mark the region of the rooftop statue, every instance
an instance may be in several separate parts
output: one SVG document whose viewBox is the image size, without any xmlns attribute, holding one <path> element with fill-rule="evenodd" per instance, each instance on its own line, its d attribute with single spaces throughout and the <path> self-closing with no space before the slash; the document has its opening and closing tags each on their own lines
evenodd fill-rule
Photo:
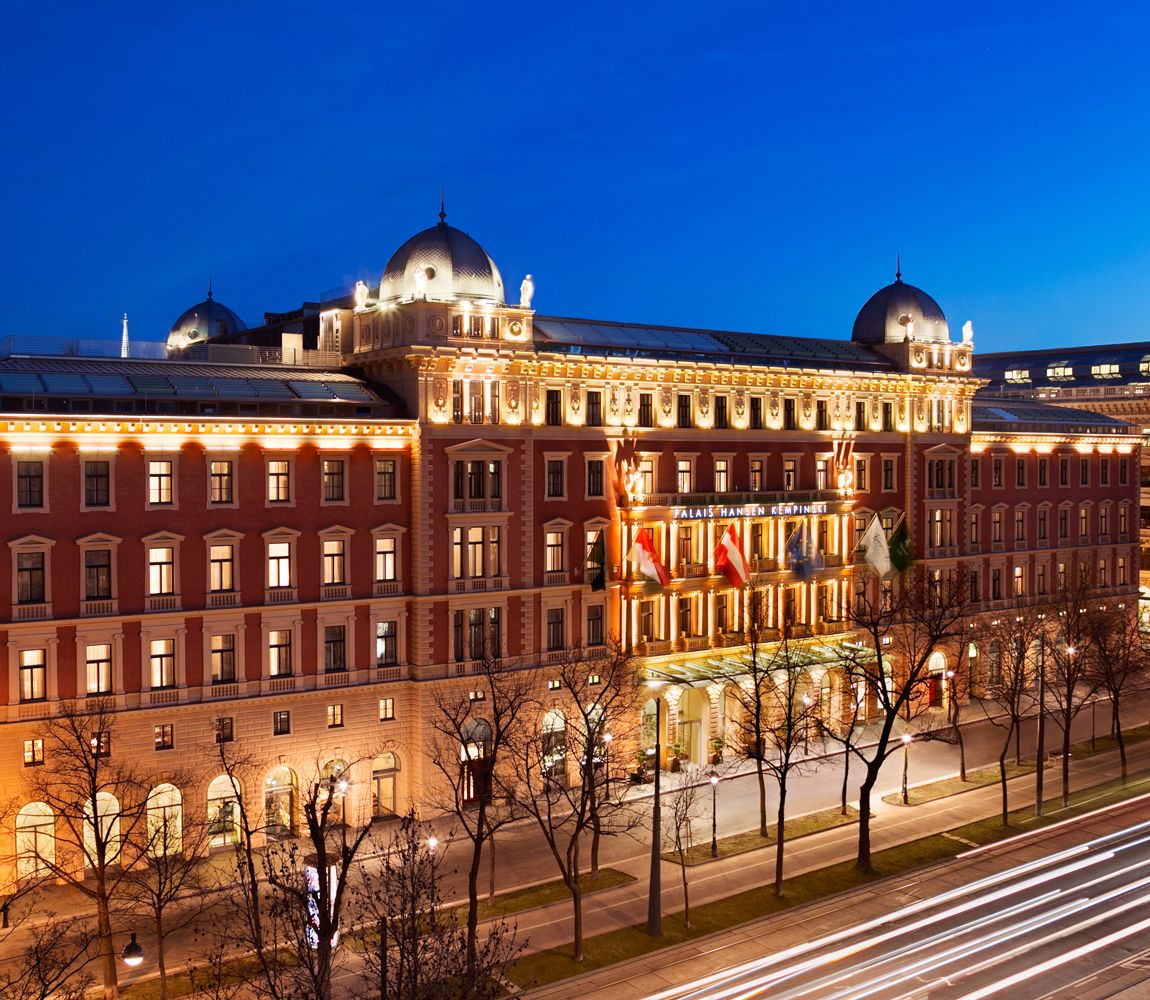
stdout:
<svg viewBox="0 0 1150 1000">
<path fill-rule="evenodd" d="M 535 289 L 531 274 L 527 274 L 520 287 L 520 307 L 526 309 L 531 308 L 531 304 Z"/>
</svg>

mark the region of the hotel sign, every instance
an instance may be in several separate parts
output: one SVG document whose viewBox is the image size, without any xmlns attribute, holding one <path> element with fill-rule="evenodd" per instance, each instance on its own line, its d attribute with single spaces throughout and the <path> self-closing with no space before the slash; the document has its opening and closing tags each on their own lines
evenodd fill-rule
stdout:
<svg viewBox="0 0 1150 1000">
<path fill-rule="evenodd" d="M 846 509 L 846 505 L 840 502 L 818 501 L 803 502 L 735 505 L 729 506 L 719 505 L 692 507 L 672 507 L 672 519 L 677 520 L 697 520 L 782 517 L 817 516 L 839 513 Z"/>
</svg>

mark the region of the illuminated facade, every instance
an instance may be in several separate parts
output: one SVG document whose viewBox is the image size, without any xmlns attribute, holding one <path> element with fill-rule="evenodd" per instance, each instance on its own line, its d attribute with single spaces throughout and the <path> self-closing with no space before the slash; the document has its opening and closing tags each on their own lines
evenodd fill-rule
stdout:
<svg viewBox="0 0 1150 1000">
<path fill-rule="evenodd" d="M 979 397 L 969 335 L 954 343 L 937 303 L 900 279 L 876 293 L 859 314 L 850 340 L 808 339 L 596 322 L 536 315 L 526 281 L 519 305 L 507 304 L 498 267 L 472 239 L 441 221 L 397 250 L 379 283 L 249 328 L 212 299 L 179 318 L 165 362 L 16 356 L 0 361 L 0 495 L 10 496 L 9 573 L 0 575 L 0 615 L 8 651 L 0 757 L 18 798 L 19 765 L 37 766 L 37 723 L 65 699 L 107 694 L 124 712 L 114 749 L 161 771 L 170 757 L 198 769 L 182 807 L 216 816 L 230 792 L 211 762 L 220 738 L 267 762 L 263 786 L 240 791 L 263 804 L 273 830 L 292 829 L 298 776 L 389 747 L 350 775 L 349 809 L 379 817 L 426 802 L 428 718 L 435 685 L 467 686 L 480 660 L 493 657 L 542 673 L 578 648 L 596 650 L 616 636 L 669 684 L 666 741 L 700 762 L 726 730 L 728 687 L 745 657 L 750 595 L 715 571 L 716 542 L 733 525 L 762 598 L 768 639 L 787 634 L 808 651 L 812 685 L 827 712 L 840 711 L 835 648 L 849 637 L 847 607 L 864 576 L 854 550 L 872 516 L 890 531 L 905 514 L 918 562 L 931 573 L 969 576 L 972 598 L 991 611 L 1053 591 L 1061 577 L 1089 565 L 1103 592 L 1123 598 L 1136 590 L 1137 436 L 1108 418 Z M 672 580 L 657 593 L 639 583 L 627 554 L 644 527 Z M 801 525 L 819 554 L 817 571 L 801 582 L 790 569 L 786 543 Z M 587 556 L 599 538 L 605 543 L 605 586 L 594 587 Z M 224 316 L 201 336 L 199 312 Z"/>
</svg>

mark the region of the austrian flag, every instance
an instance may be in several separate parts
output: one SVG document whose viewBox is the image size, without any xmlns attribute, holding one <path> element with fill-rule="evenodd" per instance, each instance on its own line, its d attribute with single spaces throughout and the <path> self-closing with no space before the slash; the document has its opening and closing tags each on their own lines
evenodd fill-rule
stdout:
<svg viewBox="0 0 1150 1000">
<path fill-rule="evenodd" d="M 742 552 L 739 539 L 732 523 L 722 535 L 714 553 L 714 560 L 715 568 L 723 572 L 734 587 L 744 586 L 749 581 L 749 572 L 746 560 Z"/>
<path fill-rule="evenodd" d="M 642 527 L 638 532 L 633 545 L 628 554 L 628 558 L 634 561 L 636 568 L 641 575 L 660 586 L 666 587 L 670 582 L 670 577 L 658 557 L 651 537 L 646 528 Z"/>
</svg>

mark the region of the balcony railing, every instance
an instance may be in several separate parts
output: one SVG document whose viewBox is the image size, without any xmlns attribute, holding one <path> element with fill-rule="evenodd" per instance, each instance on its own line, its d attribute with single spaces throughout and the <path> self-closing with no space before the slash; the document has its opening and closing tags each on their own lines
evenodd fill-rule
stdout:
<svg viewBox="0 0 1150 1000">
<path fill-rule="evenodd" d="M 348 686 L 355 682 L 353 673 L 346 669 L 328 672 L 320 674 L 320 686 L 324 688 L 328 688 Z"/>
<path fill-rule="evenodd" d="M 397 681 L 402 679 L 405 668 L 398 665 L 385 665 L 374 667 L 373 679 L 378 682 Z"/>
<path fill-rule="evenodd" d="M 709 572 L 706 563 L 685 562 L 680 564 L 680 576 L 686 578 L 699 578 L 708 576 Z"/>
<path fill-rule="evenodd" d="M 402 594 L 402 585 L 401 581 L 395 580 L 390 581 L 375 581 L 373 588 L 373 596 L 378 597 L 383 597 L 396 596 Z"/>
<path fill-rule="evenodd" d="M 500 512 L 504 510 L 504 502 L 502 498 L 480 498 L 476 499 L 452 499 L 451 504 L 452 513 L 469 512 L 475 513 L 486 512 Z"/>
<path fill-rule="evenodd" d="M 222 683 L 216 684 L 214 683 L 209 686 L 205 686 L 204 691 L 204 697 L 211 700 L 222 699 L 230 699 L 239 697 L 240 687 L 238 683 Z"/>
<path fill-rule="evenodd" d="M 550 586 L 567 585 L 569 582 L 569 573 L 565 570 L 559 571 L 552 571 L 544 573 L 544 586 Z"/>
<path fill-rule="evenodd" d="M 240 596 L 238 592 L 234 591 L 220 591 L 207 593 L 207 608 L 229 608 L 238 606 Z"/>
<path fill-rule="evenodd" d="M 271 693 L 280 693 L 294 691 L 296 686 L 296 676 L 287 676 L 269 678 L 266 682 L 266 690 Z"/>
<path fill-rule="evenodd" d="M 84 617 L 110 616 L 118 614 L 118 601 L 114 599 L 94 599 L 80 601 L 80 615 Z"/>
<path fill-rule="evenodd" d="M 145 597 L 145 612 L 168 612 L 175 611 L 180 609 L 180 600 L 179 595 L 158 595 Z"/>
<path fill-rule="evenodd" d="M 297 599 L 297 588 L 293 587 L 277 587 L 265 589 L 265 604 L 285 604 L 296 603 Z"/>
<path fill-rule="evenodd" d="M 346 584 L 323 584 L 320 597 L 324 600 L 345 600 L 350 596 L 351 590 L 350 586 Z"/>
<path fill-rule="evenodd" d="M 179 689 L 160 689 L 148 691 L 148 700 L 150 705 L 165 705 L 176 704 L 179 700 Z"/>
<path fill-rule="evenodd" d="M 474 592 L 499 591 L 507 588 L 508 577 L 473 577 L 471 578 L 460 578 L 451 581 L 453 592 Z"/>
<path fill-rule="evenodd" d="M 632 503 L 636 506 L 694 507 L 719 506 L 740 506 L 750 504 L 796 504 L 818 502 L 838 502 L 844 499 L 837 490 L 784 491 L 765 492 L 718 492 L 654 493 L 632 497 Z"/>
</svg>

